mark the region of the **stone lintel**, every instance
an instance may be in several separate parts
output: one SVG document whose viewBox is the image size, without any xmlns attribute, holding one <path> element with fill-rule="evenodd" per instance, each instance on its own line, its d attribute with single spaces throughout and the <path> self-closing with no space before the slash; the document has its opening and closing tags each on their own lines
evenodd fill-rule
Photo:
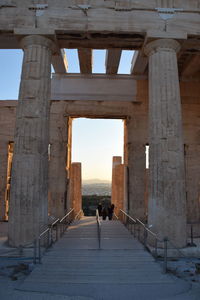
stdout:
<svg viewBox="0 0 200 300">
<path fill-rule="evenodd" d="M 51 28 L 14 28 L 14 34 L 17 35 L 21 36 L 34 35 L 40 35 L 51 36 L 55 36 L 55 30 Z"/>
<path fill-rule="evenodd" d="M 138 102 L 140 101 L 137 88 L 137 81 L 132 78 L 134 77 L 121 75 L 98 75 L 88 74 L 84 75 L 78 74 L 68 74 L 64 75 L 58 74 L 53 76 L 52 81 L 52 93 L 51 100 L 78 100 L 95 101 L 125 101 Z"/>
<path fill-rule="evenodd" d="M 187 32 L 183 31 L 173 31 L 167 32 L 169 31 L 163 31 L 147 30 L 146 37 L 146 42 L 149 42 L 155 39 L 172 39 L 183 40 L 187 40 L 188 35 Z"/>
</svg>

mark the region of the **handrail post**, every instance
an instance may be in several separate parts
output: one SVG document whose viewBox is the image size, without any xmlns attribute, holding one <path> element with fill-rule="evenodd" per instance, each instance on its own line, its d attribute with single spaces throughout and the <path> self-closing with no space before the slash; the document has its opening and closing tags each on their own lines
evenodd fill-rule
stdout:
<svg viewBox="0 0 200 300">
<path fill-rule="evenodd" d="M 37 254 L 37 240 L 35 237 L 34 242 L 34 254 L 33 263 L 36 264 Z"/>
<path fill-rule="evenodd" d="M 56 223 L 56 241 L 58 241 L 58 223 Z"/>
<path fill-rule="evenodd" d="M 140 242 L 140 224 L 138 224 L 138 239 Z"/>
<path fill-rule="evenodd" d="M 39 264 L 41 264 L 41 239 L 39 236 L 38 241 L 38 254 Z"/>
<path fill-rule="evenodd" d="M 166 236 L 164 239 L 164 264 L 163 269 L 164 273 L 167 273 L 167 247 L 168 239 Z"/>
<path fill-rule="evenodd" d="M 157 259 L 158 255 L 158 242 L 156 237 L 155 242 L 155 256 Z"/>
<path fill-rule="evenodd" d="M 147 241 L 148 233 L 145 227 L 144 228 L 144 245 L 146 249 L 147 247 Z"/>
<path fill-rule="evenodd" d="M 99 223 L 99 249 L 101 249 L 101 228 Z"/>
<path fill-rule="evenodd" d="M 135 222 L 134 224 L 133 227 L 134 225 L 133 231 L 134 239 L 136 236 L 135 232 L 136 234 L 136 228 L 135 230 L 136 224 Z"/>
<path fill-rule="evenodd" d="M 193 226 L 191 223 L 191 232 L 190 230 L 191 236 L 190 234 L 191 242 L 189 244 L 190 247 L 194 247 L 198 246 L 194 243 L 193 236 Z"/>
<path fill-rule="evenodd" d="M 50 247 L 52 243 L 52 227 L 49 228 L 48 237 L 48 247 Z"/>
</svg>

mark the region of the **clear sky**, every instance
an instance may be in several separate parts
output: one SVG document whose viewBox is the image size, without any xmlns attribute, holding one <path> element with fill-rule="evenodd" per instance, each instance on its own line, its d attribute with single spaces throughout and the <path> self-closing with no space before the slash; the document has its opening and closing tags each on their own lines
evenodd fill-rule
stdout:
<svg viewBox="0 0 200 300">
<path fill-rule="evenodd" d="M 112 156 L 123 156 L 123 124 L 122 120 L 87 119 L 81 118 L 73 121 L 72 159 L 73 162 L 82 162 L 82 175 L 83 179 L 92 179 L 97 178 L 102 179 L 111 180 L 112 162 Z M 18 97 L 21 69 L 23 54 L 22 50 L 0 50 L 0 80 L 1 84 L 0 91 L 0 100 L 16 100 Z M 105 73 L 105 50 L 93 50 L 93 73 Z M 131 60 L 133 55 L 133 51 L 124 51 L 123 50 L 118 73 L 121 74 L 129 74 L 130 70 Z M 77 50 L 66 50 L 66 52 L 69 64 L 69 73 L 80 73 L 78 62 Z"/>
</svg>

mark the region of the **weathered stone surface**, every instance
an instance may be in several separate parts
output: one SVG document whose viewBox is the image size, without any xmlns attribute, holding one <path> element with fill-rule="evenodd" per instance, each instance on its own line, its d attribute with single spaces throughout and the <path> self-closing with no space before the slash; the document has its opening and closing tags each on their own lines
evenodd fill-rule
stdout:
<svg viewBox="0 0 200 300">
<path fill-rule="evenodd" d="M 116 167 L 122 164 L 122 157 L 120 156 L 114 156 L 112 162 L 112 177 L 111 194 L 111 201 L 115 206 L 115 211 L 117 215 L 119 213 L 118 202 L 117 204 L 118 192 L 118 179 L 121 175 L 116 171 Z"/>
<path fill-rule="evenodd" d="M 80 72 L 84 74 L 88 74 L 92 73 L 93 56 L 92 50 L 90 49 L 78 49 L 79 64 L 80 66 Z"/>
<path fill-rule="evenodd" d="M 146 212 L 145 211 L 145 182 L 146 184 L 145 175 L 146 169 L 145 145 L 148 141 L 147 134 L 147 120 L 142 111 L 145 108 L 139 107 L 133 112 L 132 117 L 128 117 L 125 122 L 125 139 L 124 143 L 125 147 L 125 163 L 128 167 L 128 193 L 129 213 L 136 218 L 143 220 L 145 219 Z"/>
<path fill-rule="evenodd" d="M 81 167 L 81 163 L 76 162 L 75 164 L 75 162 L 71 164 L 70 171 L 70 186 L 69 191 L 71 207 L 69 208 L 74 208 L 74 209 L 76 215 L 82 208 L 82 184 Z"/>
<path fill-rule="evenodd" d="M 6 141 L 0 141 L 0 150 L 1 148 L 0 155 L 0 200 L 1 198 L 0 205 L 0 220 L 4 220 L 5 219 L 6 211 L 6 200 L 5 202 L 6 194 L 6 189 L 5 189 L 7 182 L 7 171 L 8 153 L 8 142 Z"/>
<path fill-rule="evenodd" d="M 120 210 L 128 211 L 127 210 L 127 167 L 123 164 L 121 162 L 121 157 L 113 157 L 112 179 L 112 190 L 111 201 L 115 206 L 115 210 L 114 210 L 116 215 L 119 215 Z"/>
<path fill-rule="evenodd" d="M 116 75 L 118 76 L 95 74 L 97 75 L 89 74 L 84 75 L 80 74 L 69 74 L 63 75 L 57 74 L 53 76 L 52 85 L 52 100 L 66 100 L 105 101 L 133 101 L 137 102 L 138 98 L 137 81 L 126 75 Z"/>
<path fill-rule="evenodd" d="M 58 111 L 50 113 L 50 146 L 49 169 L 49 180 L 48 184 L 49 188 L 49 214 L 54 216 L 57 218 L 61 218 L 64 216 L 67 206 L 67 199 L 68 177 L 67 163 L 68 149 L 68 118 L 63 116 L 63 104 Z"/>
<path fill-rule="evenodd" d="M 23 39 L 21 43 L 24 50 L 24 55 L 18 107 L 17 107 L 14 154 L 12 171 L 11 188 L 11 195 L 9 213 L 9 244 L 12 246 L 17 246 L 29 244 L 47 225 L 48 207 L 48 155 L 49 133 L 50 83 L 51 59 L 53 43 L 49 39 L 39 36 L 28 36 Z"/>
<path fill-rule="evenodd" d="M 161 238 L 168 237 L 176 246 L 181 247 L 186 246 L 186 198 L 185 181 L 184 154 L 182 132 L 181 105 L 180 98 L 178 73 L 176 52 L 180 49 L 180 45 L 174 40 L 162 40 L 157 40 L 147 45 L 145 50 L 149 57 L 149 143 L 150 151 L 149 166 L 150 170 L 149 177 L 150 188 L 149 193 L 148 223 L 152 225 L 152 230 L 157 232 Z"/>
</svg>

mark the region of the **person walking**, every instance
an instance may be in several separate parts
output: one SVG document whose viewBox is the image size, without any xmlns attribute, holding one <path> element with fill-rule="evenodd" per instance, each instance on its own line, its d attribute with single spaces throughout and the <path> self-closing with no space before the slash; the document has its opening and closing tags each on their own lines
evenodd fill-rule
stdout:
<svg viewBox="0 0 200 300">
<path fill-rule="evenodd" d="M 108 215 L 108 207 L 105 205 L 102 210 L 102 216 L 103 220 L 107 220 L 106 219 Z"/>
<path fill-rule="evenodd" d="M 109 220 L 112 220 L 113 219 L 114 209 L 114 204 L 110 205 L 109 204 L 108 211 L 108 216 Z"/>
<path fill-rule="evenodd" d="M 101 203 L 99 202 L 98 207 L 97 205 L 97 209 L 100 217 L 101 215 L 102 217 L 102 208 L 103 208 Z"/>
</svg>

